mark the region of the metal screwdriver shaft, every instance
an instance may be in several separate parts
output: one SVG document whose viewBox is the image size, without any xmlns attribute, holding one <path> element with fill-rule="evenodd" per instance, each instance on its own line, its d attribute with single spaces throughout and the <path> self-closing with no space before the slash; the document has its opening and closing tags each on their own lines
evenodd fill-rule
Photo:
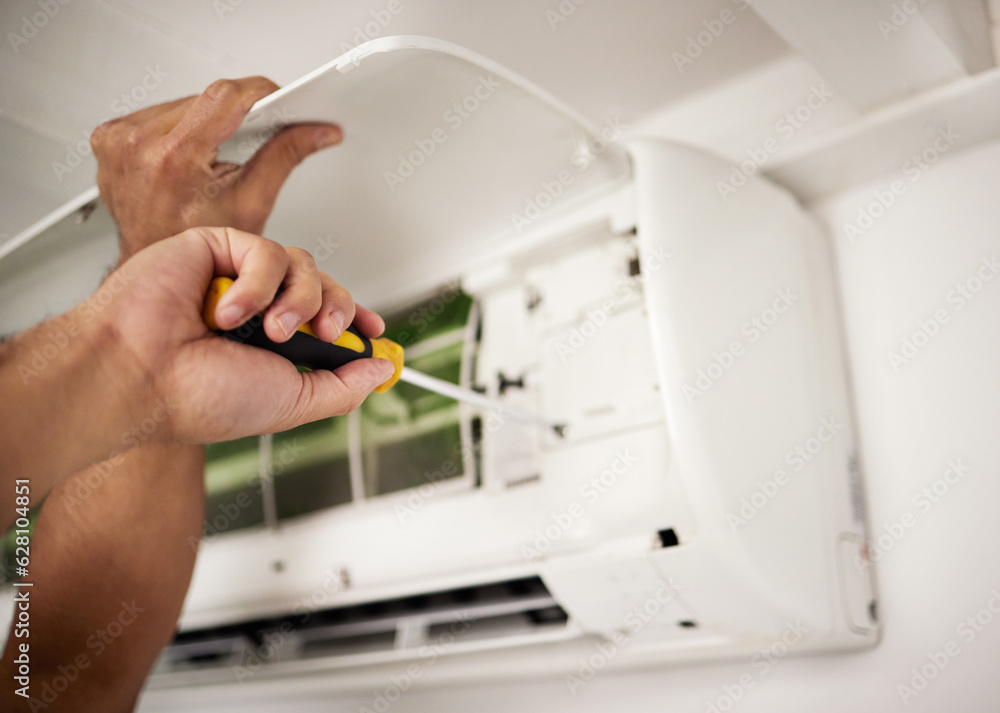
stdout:
<svg viewBox="0 0 1000 713">
<path fill-rule="evenodd" d="M 557 435 L 562 436 L 564 431 L 565 425 L 551 423 L 540 418 L 510 407 L 497 400 L 474 391 L 428 375 L 404 366 L 401 373 L 400 380 L 445 396 L 477 406 L 481 408 L 493 411 L 499 416 L 507 416 L 520 422 L 538 425 L 552 429 Z"/>
</svg>

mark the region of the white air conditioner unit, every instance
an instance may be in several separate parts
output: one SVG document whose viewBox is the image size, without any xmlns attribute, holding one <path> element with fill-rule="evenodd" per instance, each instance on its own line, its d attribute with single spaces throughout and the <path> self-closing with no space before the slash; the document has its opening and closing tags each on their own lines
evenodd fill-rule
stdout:
<svg viewBox="0 0 1000 713">
<path fill-rule="evenodd" d="M 501 669 L 582 672 L 598 652 L 609 666 L 703 657 L 872 646 L 878 638 L 872 572 L 867 560 L 863 499 L 829 247 L 819 227 L 786 191 L 757 176 L 731 184 L 732 165 L 696 149 L 655 140 L 620 141 L 616 117 L 597 128 L 511 72 L 460 48 L 427 38 L 395 37 L 370 41 L 258 103 L 223 155 L 243 161 L 281 123 L 335 120 L 346 132 L 344 145 L 311 158 L 291 175 L 268 227 L 268 236 L 306 249 L 362 303 L 397 316 L 393 335 L 408 345 L 408 362 L 569 427 L 563 436 L 401 386 L 370 398 L 361 412 L 285 434 L 212 448 L 207 528 L 177 641 L 164 655 L 149 689 L 283 680 L 350 667 L 356 683 L 366 670 L 393 671 L 433 658 L 435 675 L 494 675 Z M 100 207 L 82 226 L 70 216 L 0 261 L 4 297 L 51 263 L 67 232 L 88 231 L 112 246 L 114 226 Z M 519 666 L 525 646 L 546 652 Z"/>
</svg>

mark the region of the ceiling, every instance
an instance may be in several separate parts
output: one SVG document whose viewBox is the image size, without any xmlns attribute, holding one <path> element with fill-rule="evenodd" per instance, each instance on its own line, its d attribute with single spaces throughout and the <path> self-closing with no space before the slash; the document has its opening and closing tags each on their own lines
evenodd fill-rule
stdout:
<svg viewBox="0 0 1000 713">
<path fill-rule="evenodd" d="M 36 0 L 5 0 L 0 7 L 0 23 L 8 40 L 0 49 L 0 150 L 5 158 L 0 171 L 0 243 L 94 184 L 94 168 L 85 139 L 97 124 L 131 110 L 199 92 L 213 79 L 261 74 L 285 85 L 363 41 L 386 35 L 417 34 L 447 40 L 476 51 L 535 82 L 598 125 L 611 117 L 630 122 L 787 55 L 789 46 L 752 12 L 745 12 L 694 62 L 678 68 L 673 56 L 711 20 L 734 5 L 733 0 L 563 0 L 508 0 L 504 3 L 451 0 L 357 0 L 350 2 L 235 0 L 74 0 L 46 15 Z"/>
</svg>

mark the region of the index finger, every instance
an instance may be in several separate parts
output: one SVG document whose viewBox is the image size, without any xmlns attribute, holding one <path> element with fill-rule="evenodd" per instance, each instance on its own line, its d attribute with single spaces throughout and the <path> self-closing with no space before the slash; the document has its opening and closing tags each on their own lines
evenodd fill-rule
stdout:
<svg viewBox="0 0 1000 713">
<path fill-rule="evenodd" d="M 235 278 L 231 287 L 221 298 L 215 308 L 214 322 L 222 329 L 233 329 L 241 325 L 255 314 L 262 312 L 272 303 L 288 272 L 289 257 L 284 247 L 274 241 L 232 228 L 193 228 L 182 234 L 196 240 L 200 239 L 208 249 L 214 266 L 209 269 L 210 274 L 229 276 Z"/>
<path fill-rule="evenodd" d="M 177 143 L 209 148 L 214 154 L 219 146 L 235 134 L 248 111 L 257 101 L 279 89 L 278 85 L 266 78 L 257 76 L 238 79 L 220 79 L 210 85 L 194 100 L 168 136 Z"/>
</svg>

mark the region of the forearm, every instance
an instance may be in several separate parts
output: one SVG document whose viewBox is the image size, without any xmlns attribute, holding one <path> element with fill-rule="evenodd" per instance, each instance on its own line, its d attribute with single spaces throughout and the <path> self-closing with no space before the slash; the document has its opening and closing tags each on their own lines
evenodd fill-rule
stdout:
<svg viewBox="0 0 1000 713">
<path fill-rule="evenodd" d="M 194 564 L 204 514 L 203 449 L 199 446 L 169 446 L 150 443 L 123 456 L 118 466 L 102 464 L 74 475 L 55 488 L 40 513 L 31 545 L 31 637 L 8 641 L 30 643 L 32 698 L 40 698 L 47 684 L 58 692 L 65 687 L 58 679 L 73 676 L 69 686 L 47 711 L 130 711 L 143 682 L 162 647 L 171 641 Z M 15 647 L 9 645 L 0 664 L 0 677 L 9 682 L 14 670 Z M 9 696 L 11 686 L 4 686 L 0 701 L 31 707 L 25 700 Z"/>
<path fill-rule="evenodd" d="M 13 480 L 29 479 L 34 500 L 42 497 L 66 477 L 92 464 L 113 457 L 117 460 L 130 446 L 124 442 L 133 425 L 145 417 L 148 388 L 140 367 L 130 356 L 114 326 L 95 310 L 107 290 L 114 289 L 109 280 L 91 299 L 63 315 L 44 322 L 0 346 L 0 461 L 0 527 L 7 527 L 12 516 Z"/>
</svg>

